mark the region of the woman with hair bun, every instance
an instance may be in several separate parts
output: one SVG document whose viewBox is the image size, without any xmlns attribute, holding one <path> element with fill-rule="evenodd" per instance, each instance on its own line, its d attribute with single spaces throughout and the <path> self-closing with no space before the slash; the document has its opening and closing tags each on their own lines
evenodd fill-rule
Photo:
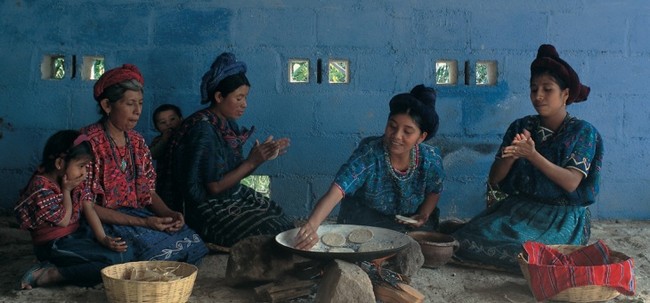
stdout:
<svg viewBox="0 0 650 303">
<path fill-rule="evenodd" d="M 398 94 L 391 99 L 389 105 L 390 111 L 383 135 L 364 138 L 345 164 L 341 166 L 328 192 L 319 199 L 306 224 L 299 230 L 296 240 L 296 249 L 309 249 L 319 241 L 316 231 L 337 204 L 342 201 L 337 223 L 376 226 L 401 231 L 415 228 L 433 230 L 438 227 L 439 213 L 437 205 L 443 186 L 444 172 L 439 149 L 423 142 L 434 136 L 438 128 L 439 120 L 435 109 L 436 93 L 433 88 L 417 85 L 408 93 Z M 396 219 L 396 215 L 405 216 L 400 219 Z"/>
</svg>

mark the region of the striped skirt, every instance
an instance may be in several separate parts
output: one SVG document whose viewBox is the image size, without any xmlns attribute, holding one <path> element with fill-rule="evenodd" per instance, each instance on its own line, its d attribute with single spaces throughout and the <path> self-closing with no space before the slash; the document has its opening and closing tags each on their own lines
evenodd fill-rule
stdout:
<svg viewBox="0 0 650 303">
<path fill-rule="evenodd" d="M 237 191 L 226 196 L 204 200 L 193 206 L 186 203 L 186 216 L 188 225 L 198 232 L 205 242 L 227 247 L 232 246 L 240 240 L 250 236 L 259 235 L 275 235 L 294 227 L 292 221 L 286 216 L 278 204 L 249 187 L 241 185 Z"/>
</svg>

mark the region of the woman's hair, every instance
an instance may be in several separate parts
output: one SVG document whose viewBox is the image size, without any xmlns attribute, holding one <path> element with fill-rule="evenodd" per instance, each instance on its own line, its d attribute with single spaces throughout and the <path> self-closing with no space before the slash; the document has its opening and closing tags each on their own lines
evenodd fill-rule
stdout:
<svg viewBox="0 0 650 303">
<path fill-rule="evenodd" d="M 548 75 L 553 78 L 556 83 L 557 83 L 561 90 L 568 88 L 568 84 L 553 70 L 549 68 L 533 68 L 535 69 L 531 69 L 531 73 L 530 82 L 532 84 L 534 79 L 535 79 L 543 75 Z"/>
<path fill-rule="evenodd" d="M 55 162 L 58 157 L 63 157 L 66 167 L 71 160 L 84 157 L 93 158 L 92 147 L 86 136 L 75 130 L 62 130 L 57 132 L 48 139 L 44 148 L 41 166 L 45 173 L 56 169 Z"/>
<path fill-rule="evenodd" d="M 126 91 L 128 90 L 133 91 L 140 92 L 144 93 L 144 89 L 141 83 L 134 79 L 129 79 L 131 80 L 126 80 L 111 86 L 105 88 L 102 94 L 97 98 L 104 99 L 108 99 L 110 103 L 114 103 L 118 101 L 123 98 Z M 104 117 L 108 116 L 101 106 L 101 103 L 97 103 L 99 104 L 99 113 Z"/>
<path fill-rule="evenodd" d="M 154 126 L 158 131 L 158 128 L 156 124 L 157 122 L 156 120 L 158 115 L 162 112 L 170 110 L 174 111 L 178 116 L 180 118 L 182 118 L 182 114 L 181 110 L 178 106 L 171 104 L 162 104 L 155 109 L 153 113 L 153 122 Z"/>
<path fill-rule="evenodd" d="M 244 73 L 239 73 L 227 77 L 220 81 L 213 91 L 209 91 L 209 97 L 211 101 L 215 101 L 214 96 L 218 90 L 221 94 L 224 98 L 237 89 L 243 85 L 250 87 L 251 86 L 249 81 Z"/>
<path fill-rule="evenodd" d="M 423 132 L 427 132 L 426 141 L 436 134 L 439 126 L 439 118 L 435 109 L 436 93 L 434 89 L 423 85 L 417 85 L 408 93 L 399 94 L 393 97 L 389 104 L 390 109 L 389 118 L 398 114 L 406 114 L 413 119 L 413 120 Z"/>
</svg>

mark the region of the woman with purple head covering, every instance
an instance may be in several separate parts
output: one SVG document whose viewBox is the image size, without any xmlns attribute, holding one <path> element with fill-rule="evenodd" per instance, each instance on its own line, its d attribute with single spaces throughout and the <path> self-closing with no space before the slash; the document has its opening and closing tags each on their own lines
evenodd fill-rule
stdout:
<svg viewBox="0 0 650 303">
<path fill-rule="evenodd" d="M 572 116 L 567 111 L 567 105 L 586 100 L 590 91 L 589 87 L 582 85 L 577 74 L 569 64 L 559 57 L 554 46 L 546 44 L 540 46 L 537 56 L 531 64 L 530 99 L 538 115 L 531 115 L 515 120 L 507 130 L 490 171 L 488 184 L 508 196 L 495 203 L 453 233 L 461 245 L 456 257 L 462 262 L 473 264 L 477 263 L 515 271 L 519 270 L 516 257 L 525 241 L 533 241 L 549 244 L 585 245 L 590 238 L 590 214 L 588 206 L 594 203 L 599 190 L 600 175 L 603 153 L 603 142 L 596 128 L 589 123 Z"/>
<path fill-rule="evenodd" d="M 259 166 L 285 152 L 289 144 L 289 138 L 275 139 L 271 136 L 262 143 L 256 141 L 251 151 L 246 156 L 243 151 L 243 146 L 253 133 L 254 128 L 248 129 L 239 126 L 236 121 L 243 115 L 248 105 L 247 97 L 251 86 L 246 76 L 246 63 L 237 60 L 234 54 L 225 52 L 219 55 L 202 78 L 201 89 L 201 103 L 210 106 L 196 112 L 185 120 L 171 140 L 166 163 L 161 163 L 163 174 L 160 180 L 160 190 L 165 192 L 166 201 L 175 202 L 171 207 L 184 212 L 189 225 L 196 230 L 211 247 L 220 249 L 231 246 L 246 237 L 256 235 L 275 235 L 294 226 L 277 203 L 239 182 L 254 172 Z"/>
</svg>

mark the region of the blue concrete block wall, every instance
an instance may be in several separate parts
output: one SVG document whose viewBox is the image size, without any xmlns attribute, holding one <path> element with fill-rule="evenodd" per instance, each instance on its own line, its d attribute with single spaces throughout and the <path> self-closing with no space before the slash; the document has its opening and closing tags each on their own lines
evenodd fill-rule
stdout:
<svg viewBox="0 0 650 303">
<path fill-rule="evenodd" d="M 484 208 L 484 184 L 494 154 L 509 123 L 518 117 L 535 113 L 529 101 L 529 65 L 541 43 L 555 43 L 563 58 L 572 64 L 585 84 L 593 88 L 588 102 L 569 106 L 569 112 L 594 124 L 604 137 L 606 148 L 601 193 L 591 210 L 596 218 L 650 219 L 650 205 L 644 201 L 650 194 L 648 131 L 650 89 L 645 81 L 650 77 L 650 52 L 648 11 L 650 3 L 643 0 L 616 2 L 480 0 L 460 1 L 376 1 L 372 0 L 272 1 L 113 1 L 2 1 L 0 7 L 0 117 L 4 122 L 0 126 L 0 208 L 9 209 L 36 166 L 46 139 L 58 129 L 82 127 L 99 119 L 92 95 L 93 82 L 81 79 L 82 56 L 104 56 L 108 69 L 128 62 L 138 65 L 145 76 L 145 108 L 137 128 L 149 141 L 156 133 L 150 118 L 154 108 L 164 102 L 179 105 L 187 117 L 199 108 L 199 83 L 202 75 L 219 52 L 231 51 L 248 64 L 252 88 L 249 98 L 249 108 L 239 124 L 258 128 L 253 139 L 263 140 L 269 135 L 292 138 L 289 153 L 263 166 L 256 172 L 272 176 L 272 196 L 295 217 L 306 216 L 318 198 L 327 190 L 335 173 L 363 137 L 383 133 L 390 98 L 420 83 L 435 86 L 435 60 L 457 60 L 459 69 L 457 86 L 436 86 L 441 124 L 438 136 L 430 141 L 442 149 L 447 178 L 440 202 L 443 217 L 470 217 Z M 350 59 L 350 84 L 335 85 L 315 82 L 318 58 L 325 68 L 329 59 Z M 498 85 L 487 87 L 474 85 L 473 65 L 480 60 L 498 61 Z M 63 80 L 42 80 L 40 68 L 44 55 L 63 55 L 68 65 Z M 310 84 L 287 83 L 287 60 L 299 57 L 310 60 Z M 75 78 L 70 64 L 74 55 L 77 61 Z M 469 84 L 465 83 L 465 72 L 469 73 Z"/>
</svg>

